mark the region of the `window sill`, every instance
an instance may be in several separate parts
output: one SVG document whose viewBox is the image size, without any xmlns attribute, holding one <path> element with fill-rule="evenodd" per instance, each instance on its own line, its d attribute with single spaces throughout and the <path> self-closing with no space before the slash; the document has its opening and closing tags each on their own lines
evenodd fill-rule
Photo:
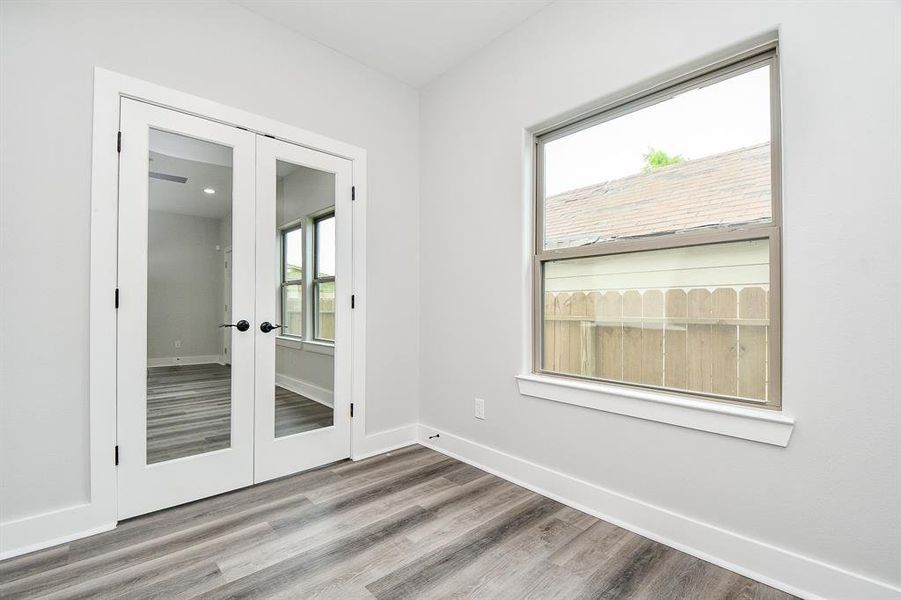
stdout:
<svg viewBox="0 0 901 600">
<path fill-rule="evenodd" d="M 740 406 L 684 397 L 659 391 L 535 374 L 516 376 L 520 394 L 632 417 L 664 423 L 783 447 L 787 447 L 794 427 L 794 419 L 783 414 L 764 409 Z"/>
<path fill-rule="evenodd" d="M 276 337 L 276 345 L 282 347 L 333 356 L 334 354 L 334 344 L 315 341 L 308 341 L 297 338 L 282 336 Z"/>
</svg>

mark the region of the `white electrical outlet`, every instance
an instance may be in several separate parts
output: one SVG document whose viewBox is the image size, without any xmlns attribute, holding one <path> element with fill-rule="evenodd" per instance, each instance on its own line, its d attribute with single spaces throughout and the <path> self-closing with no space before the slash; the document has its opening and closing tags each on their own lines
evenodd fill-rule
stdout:
<svg viewBox="0 0 901 600">
<path fill-rule="evenodd" d="M 485 400 L 480 398 L 475 398 L 475 418 L 480 419 L 485 419 Z"/>
<path fill-rule="evenodd" d="M 180 349 L 182 346 L 182 340 L 175 340 L 174 342 L 174 346 L 176 349 Z"/>
</svg>

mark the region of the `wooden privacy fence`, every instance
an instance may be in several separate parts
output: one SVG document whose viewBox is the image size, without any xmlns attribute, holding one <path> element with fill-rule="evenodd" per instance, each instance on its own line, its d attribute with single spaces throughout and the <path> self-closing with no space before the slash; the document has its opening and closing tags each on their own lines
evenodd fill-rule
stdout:
<svg viewBox="0 0 901 600">
<path fill-rule="evenodd" d="M 767 394 L 768 292 L 764 287 L 714 288 L 572 292 L 549 292 L 545 294 L 545 316 L 542 365 L 545 370 L 597 378 L 763 400 Z"/>
</svg>

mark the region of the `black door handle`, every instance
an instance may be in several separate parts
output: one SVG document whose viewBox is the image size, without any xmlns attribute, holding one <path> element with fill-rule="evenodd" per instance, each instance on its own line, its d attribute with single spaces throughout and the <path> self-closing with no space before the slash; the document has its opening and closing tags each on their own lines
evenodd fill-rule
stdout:
<svg viewBox="0 0 901 600">
<path fill-rule="evenodd" d="M 250 327 L 250 323 L 246 320 L 240 320 L 234 324 L 222 324 L 219 326 L 220 328 L 227 327 L 235 327 L 239 331 L 243 332 L 248 330 Z"/>
<path fill-rule="evenodd" d="M 267 321 L 264 321 L 260 326 L 261 332 L 268 333 L 276 329 L 279 329 L 283 327 L 282 325 L 274 325 Z"/>
</svg>

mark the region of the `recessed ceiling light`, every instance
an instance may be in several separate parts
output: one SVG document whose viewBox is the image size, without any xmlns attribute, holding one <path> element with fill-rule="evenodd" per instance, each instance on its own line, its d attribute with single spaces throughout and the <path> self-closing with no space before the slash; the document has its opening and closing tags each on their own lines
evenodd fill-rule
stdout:
<svg viewBox="0 0 901 600">
<path fill-rule="evenodd" d="M 203 189 L 203 192 L 210 195 L 215 194 L 215 189 L 208 187 Z"/>
</svg>

